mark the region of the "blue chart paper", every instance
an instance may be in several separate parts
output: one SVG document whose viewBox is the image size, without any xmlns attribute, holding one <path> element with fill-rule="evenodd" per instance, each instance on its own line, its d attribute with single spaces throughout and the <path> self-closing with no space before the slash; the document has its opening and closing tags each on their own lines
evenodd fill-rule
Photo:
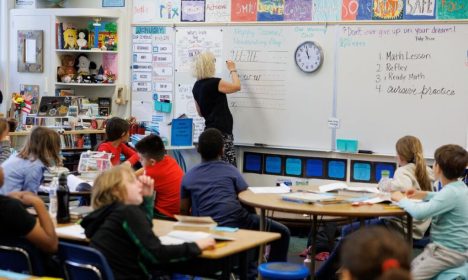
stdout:
<svg viewBox="0 0 468 280">
<path fill-rule="evenodd" d="M 125 0 L 102 0 L 102 7 L 125 7 Z"/>
<path fill-rule="evenodd" d="M 376 182 L 379 182 L 381 178 L 381 174 L 383 170 L 388 170 L 390 175 L 390 176 L 388 177 L 393 178 L 395 170 L 395 164 L 391 163 L 385 163 L 381 162 L 383 163 L 375 163 L 375 176 Z"/>
<path fill-rule="evenodd" d="M 285 171 L 285 175 L 300 176 L 302 175 L 302 160 L 298 158 L 286 158 L 286 164 Z"/>
<path fill-rule="evenodd" d="M 322 177 L 324 176 L 323 171 L 323 166 L 324 160 L 322 159 L 307 159 L 306 162 L 306 167 L 305 169 L 306 173 L 306 177 Z"/>
<path fill-rule="evenodd" d="M 370 182 L 369 181 L 371 180 L 371 164 L 369 163 L 359 162 L 355 162 L 352 167 L 353 169 L 353 180 Z"/>
<path fill-rule="evenodd" d="M 345 179 L 346 171 L 346 165 L 345 161 L 335 160 L 330 160 L 328 163 L 328 176 L 329 178 L 338 179 Z"/>
<path fill-rule="evenodd" d="M 261 173 L 262 171 L 262 156 L 261 154 L 253 153 L 244 153 L 244 172 L 250 172 Z"/>
<path fill-rule="evenodd" d="M 193 142 L 193 119 L 186 118 L 184 119 L 173 119 L 172 123 L 171 134 L 171 145 L 174 146 L 192 146 Z"/>
<path fill-rule="evenodd" d="M 282 160 L 281 156 L 265 156 L 265 173 L 272 174 L 281 174 L 282 172 Z"/>
</svg>

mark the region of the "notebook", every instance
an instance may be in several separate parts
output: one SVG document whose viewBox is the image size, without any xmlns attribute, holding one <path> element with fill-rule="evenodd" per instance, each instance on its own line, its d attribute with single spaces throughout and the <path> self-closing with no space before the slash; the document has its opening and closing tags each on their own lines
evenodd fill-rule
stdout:
<svg viewBox="0 0 468 280">
<path fill-rule="evenodd" d="M 282 195 L 282 199 L 286 201 L 288 201 L 300 203 L 306 203 L 313 204 L 311 203 L 331 202 L 336 202 L 340 201 L 333 195 L 327 194 L 322 194 L 303 192 L 296 192 L 294 193 L 290 193 Z"/>
</svg>

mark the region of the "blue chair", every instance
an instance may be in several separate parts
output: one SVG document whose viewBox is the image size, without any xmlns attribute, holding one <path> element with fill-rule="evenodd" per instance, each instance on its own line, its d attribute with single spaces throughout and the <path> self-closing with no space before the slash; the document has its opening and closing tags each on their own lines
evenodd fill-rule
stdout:
<svg viewBox="0 0 468 280">
<path fill-rule="evenodd" d="M 258 266 L 258 270 L 263 279 L 286 280 L 293 280 L 297 279 L 297 280 L 306 278 L 309 274 L 309 268 L 301 264 L 297 264 L 285 262 L 271 262 L 269 263 L 264 263 Z"/>
<path fill-rule="evenodd" d="M 62 262 L 66 277 L 69 280 L 73 279 L 102 280 L 113 280 L 114 278 L 112 271 L 105 258 L 100 252 L 95 249 L 85 246 L 78 245 L 65 242 L 59 242 L 59 256 Z"/>
<path fill-rule="evenodd" d="M 33 271 L 31 261 L 28 252 L 24 248 L 13 246 L 0 245 L 0 269 L 5 270 L 26 274 L 32 275 Z"/>
</svg>

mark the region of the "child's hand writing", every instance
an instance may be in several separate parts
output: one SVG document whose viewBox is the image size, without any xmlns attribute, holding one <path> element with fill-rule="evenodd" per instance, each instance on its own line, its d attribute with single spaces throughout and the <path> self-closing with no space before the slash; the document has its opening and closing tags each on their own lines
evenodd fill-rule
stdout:
<svg viewBox="0 0 468 280">
<path fill-rule="evenodd" d="M 200 249 L 201 250 L 212 249 L 215 247 L 215 243 L 216 244 L 214 239 L 210 237 L 202 239 L 195 241 L 195 242 Z"/>
<path fill-rule="evenodd" d="M 398 202 L 402 199 L 406 197 L 400 192 L 398 191 L 395 192 L 394 191 L 391 195 L 391 199 L 394 201 Z"/>
<path fill-rule="evenodd" d="M 138 179 L 142 184 L 142 195 L 145 196 L 152 196 L 154 191 L 154 180 L 150 177 L 146 175 L 140 175 L 138 178 Z"/>
</svg>

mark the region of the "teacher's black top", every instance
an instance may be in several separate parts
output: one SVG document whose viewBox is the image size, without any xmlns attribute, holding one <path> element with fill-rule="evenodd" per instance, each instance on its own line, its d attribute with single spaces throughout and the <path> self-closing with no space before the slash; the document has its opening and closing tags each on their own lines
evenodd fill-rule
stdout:
<svg viewBox="0 0 468 280">
<path fill-rule="evenodd" d="M 228 106 L 227 98 L 225 93 L 219 92 L 218 87 L 221 78 L 205 78 L 207 79 L 198 80 L 194 85 L 192 92 L 195 99 L 199 106 L 201 115 L 205 118 L 205 128 L 217 128 L 223 133 L 228 134 L 232 134 L 233 122 L 233 118 Z"/>
</svg>

